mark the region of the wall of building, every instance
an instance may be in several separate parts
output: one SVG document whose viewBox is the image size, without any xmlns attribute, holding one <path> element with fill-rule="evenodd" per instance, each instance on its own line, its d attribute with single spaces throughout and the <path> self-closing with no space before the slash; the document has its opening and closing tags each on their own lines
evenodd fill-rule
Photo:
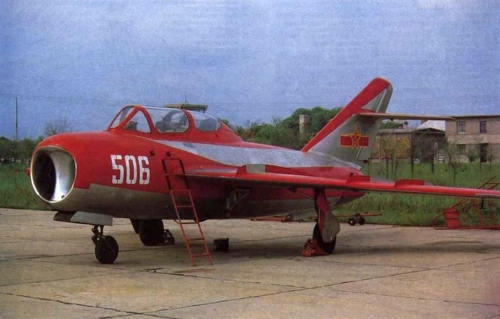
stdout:
<svg viewBox="0 0 500 319">
<path fill-rule="evenodd" d="M 446 121 L 445 129 L 447 141 L 451 144 L 457 145 L 458 148 L 462 150 L 461 159 L 463 161 L 468 161 L 467 153 L 472 152 L 479 152 L 482 144 L 488 144 L 486 157 L 488 161 L 492 159 L 495 163 L 500 161 L 500 115 L 490 115 L 486 116 L 455 117 L 457 121 Z M 486 121 L 486 133 L 480 133 L 480 125 L 481 121 Z M 465 123 L 465 132 L 458 132 L 459 122 Z"/>
</svg>

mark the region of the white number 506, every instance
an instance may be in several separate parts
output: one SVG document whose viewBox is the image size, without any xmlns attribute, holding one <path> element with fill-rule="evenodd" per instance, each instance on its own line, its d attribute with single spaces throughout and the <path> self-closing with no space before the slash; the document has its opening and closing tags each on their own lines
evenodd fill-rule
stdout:
<svg viewBox="0 0 500 319">
<path fill-rule="evenodd" d="M 123 184 L 125 180 L 125 184 L 133 184 L 148 185 L 150 181 L 150 176 L 149 161 L 146 156 L 140 156 L 136 157 L 132 155 L 126 155 L 122 157 L 122 155 L 110 155 L 112 170 L 115 171 L 112 177 L 112 184 Z"/>
</svg>

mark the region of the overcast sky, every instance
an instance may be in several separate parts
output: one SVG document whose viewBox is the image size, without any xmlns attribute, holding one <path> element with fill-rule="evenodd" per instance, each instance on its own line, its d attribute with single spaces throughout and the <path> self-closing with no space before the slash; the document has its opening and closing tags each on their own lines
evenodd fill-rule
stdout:
<svg viewBox="0 0 500 319">
<path fill-rule="evenodd" d="M 159 106 L 168 103 L 190 102 L 208 104 L 210 114 L 227 119 L 235 125 L 257 120 L 270 121 L 274 116 L 287 117 L 298 107 L 326 107 L 343 106 L 374 77 L 384 77 L 394 84 L 394 92 L 389 111 L 402 113 L 457 115 L 472 114 L 500 114 L 500 1 L 463 0 L 367 1 L 326 0 L 322 1 L 235 1 L 101 0 L 97 1 L 69 0 L 46 1 L 0 0 L 0 136 L 15 137 L 15 98 L 18 98 L 19 120 L 19 137 L 39 137 L 46 123 L 66 117 L 75 130 L 104 130 L 113 116 L 122 106 L 132 103 Z"/>
</svg>

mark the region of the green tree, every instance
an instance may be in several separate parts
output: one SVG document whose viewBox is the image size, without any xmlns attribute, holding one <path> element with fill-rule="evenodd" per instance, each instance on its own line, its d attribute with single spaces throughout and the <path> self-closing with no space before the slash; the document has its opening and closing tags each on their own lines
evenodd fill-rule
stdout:
<svg viewBox="0 0 500 319">
<path fill-rule="evenodd" d="M 4 137 L 0 137 L 0 159 L 10 159 L 12 156 L 13 158 L 13 151 L 14 145 L 12 141 Z"/>
<path fill-rule="evenodd" d="M 314 107 L 311 111 L 311 119 L 310 128 L 312 133 L 315 134 L 321 130 L 341 109 L 342 108 L 323 109 L 325 108 L 319 107 Z"/>
<path fill-rule="evenodd" d="M 298 132 L 299 130 L 299 121 L 300 115 L 305 115 L 309 116 L 310 120 L 309 127 L 305 132 L 315 134 L 328 123 L 328 121 L 334 117 L 341 109 L 337 107 L 331 109 L 327 109 L 319 106 L 317 106 L 311 109 L 301 108 L 294 111 L 291 116 L 288 117 L 283 120 L 283 123 L 286 127 Z"/>
<path fill-rule="evenodd" d="M 13 159 L 17 161 L 18 160 L 24 163 L 28 162 L 31 156 L 32 151 L 41 140 L 41 137 L 36 140 L 25 138 L 19 141 L 15 141 L 7 139 L 2 137 L 0 140 L 0 158 L 5 160 L 9 160 Z"/>
<path fill-rule="evenodd" d="M 34 149 L 36 146 L 42 139 L 40 136 L 37 140 L 30 139 L 26 138 L 21 140 L 17 142 L 16 149 L 16 155 L 15 157 L 23 162 L 23 163 L 28 162 Z"/>
<path fill-rule="evenodd" d="M 314 135 L 322 128 L 339 112 L 341 108 L 326 109 L 318 106 L 312 109 L 300 108 L 296 110 L 288 117 L 283 119 L 278 117 L 273 118 L 271 123 L 255 122 L 248 122 L 243 126 L 237 126 L 234 130 L 243 140 L 295 149 L 301 149 L 310 139 Z M 299 121 L 300 115 L 305 115 L 309 116 L 310 120 L 309 124 L 304 134 L 299 134 Z"/>
<path fill-rule="evenodd" d="M 229 121 L 229 120 L 223 118 L 219 118 L 217 119 L 226 125 L 231 128 L 233 128 Z"/>
</svg>

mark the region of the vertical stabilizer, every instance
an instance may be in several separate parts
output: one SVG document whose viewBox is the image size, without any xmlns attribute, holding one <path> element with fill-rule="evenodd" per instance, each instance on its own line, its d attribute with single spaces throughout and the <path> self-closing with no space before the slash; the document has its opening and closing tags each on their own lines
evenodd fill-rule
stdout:
<svg viewBox="0 0 500 319">
<path fill-rule="evenodd" d="M 302 151 L 327 155 L 336 157 L 340 159 L 362 165 L 370 156 L 379 126 L 382 120 L 377 118 L 362 116 L 361 113 L 385 113 L 392 94 L 392 85 L 387 81 L 381 78 L 377 78 L 372 81 L 327 124 L 324 128 L 305 145 Z"/>
</svg>

